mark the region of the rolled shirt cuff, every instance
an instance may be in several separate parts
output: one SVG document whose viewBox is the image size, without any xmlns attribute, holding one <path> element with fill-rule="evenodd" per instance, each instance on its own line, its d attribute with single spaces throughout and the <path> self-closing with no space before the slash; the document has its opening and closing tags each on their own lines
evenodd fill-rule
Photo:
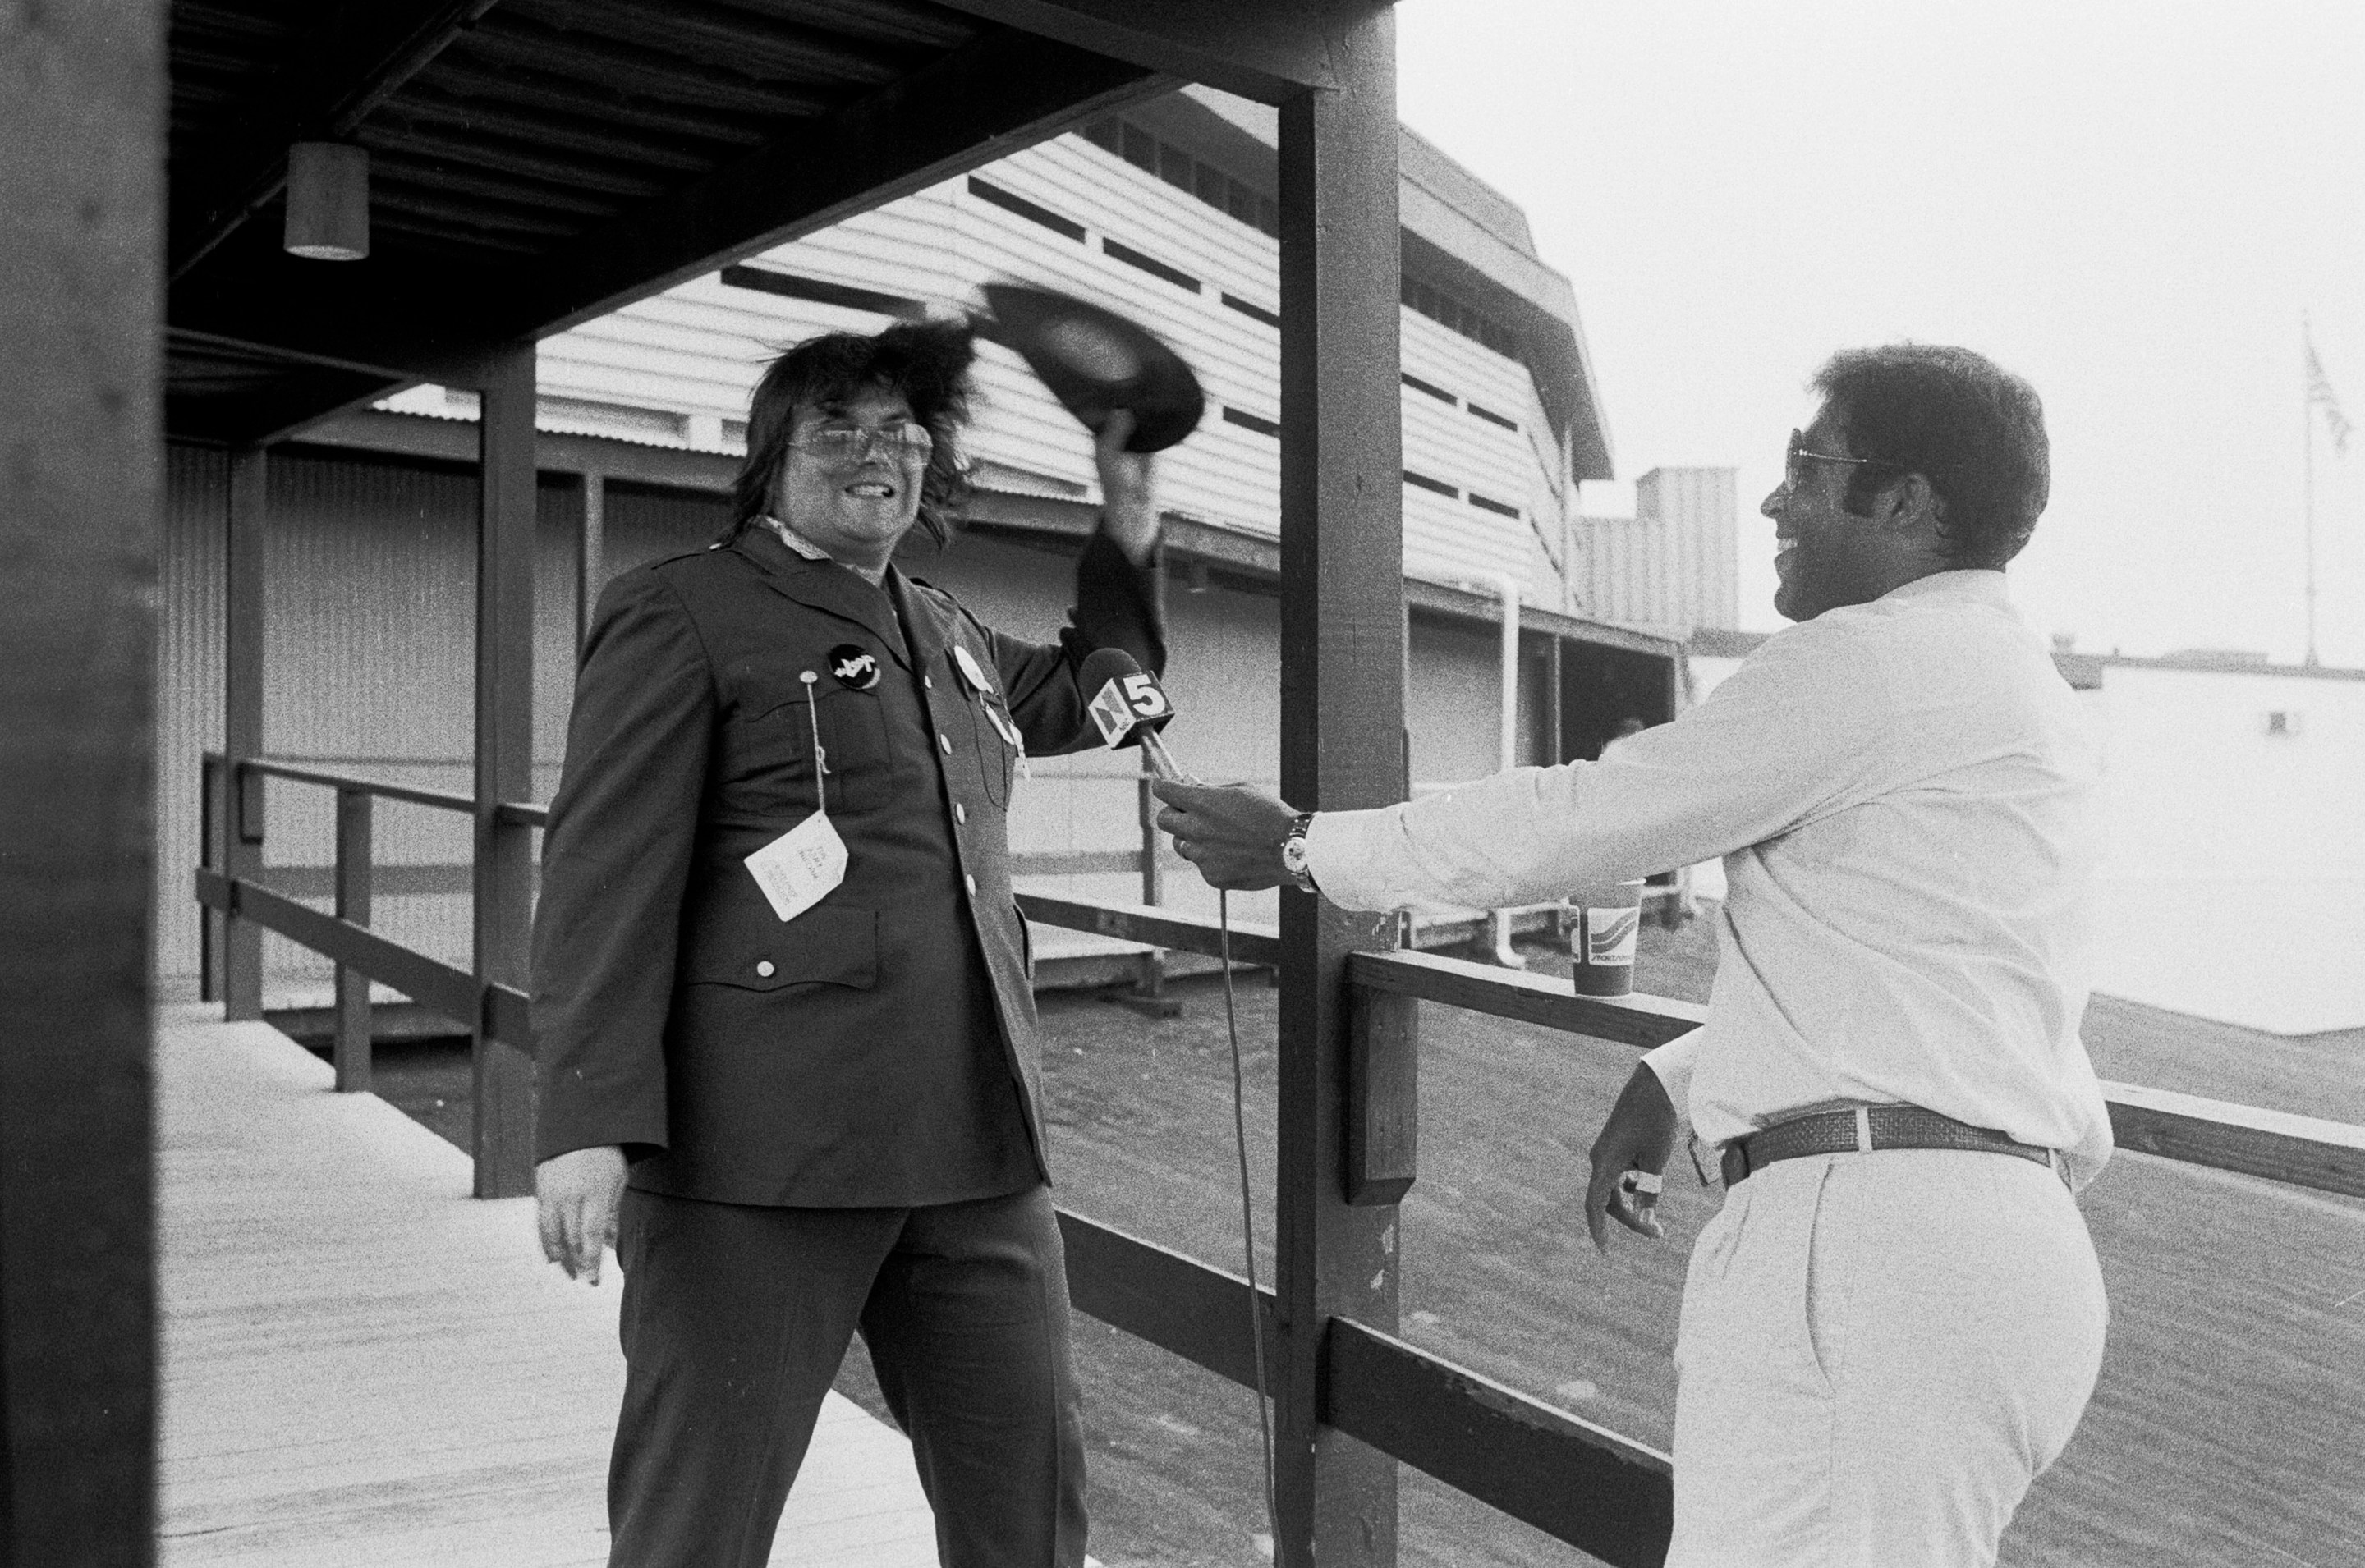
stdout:
<svg viewBox="0 0 2365 1568">
<path fill-rule="evenodd" d="M 1306 866 L 1322 896 L 1342 908 L 1360 911 L 1410 910 L 1418 914 L 1451 916 L 1467 912 L 1463 904 L 1422 896 L 1388 884 L 1388 868 L 1393 861 L 1386 849 L 1401 833 L 1400 823 L 1405 808 L 1402 804 L 1368 810 L 1317 812 L 1306 834 Z"/>
<path fill-rule="evenodd" d="M 1689 1106 L 1690 1086 L 1698 1054 L 1705 1035 L 1704 1029 L 1696 1028 L 1644 1054 L 1640 1060 L 1655 1074 L 1674 1108 L 1687 1128 L 1691 1124 Z"/>
</svg>

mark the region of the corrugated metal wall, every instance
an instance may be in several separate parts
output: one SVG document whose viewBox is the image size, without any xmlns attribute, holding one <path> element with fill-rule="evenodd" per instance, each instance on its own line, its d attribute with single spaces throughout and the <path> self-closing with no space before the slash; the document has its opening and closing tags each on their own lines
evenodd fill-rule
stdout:
<svg viewBox="0 0 2365 1568">
<path fill-rule="evenodd" d="M 158 681 L 155 928 L 155 963 L 159 976 L 189 977 L 192 992 L 198 964 L 199 938 L 191 873 L 200 859 L 200 760 L 204 751 L 220 744 L 223 666 L 222 591 L 227 458 L 219 451 L 174 446 L 166 452 L 166 491 L 160 551 L 160 589 L 163 599 L 157 646 Z"/>
<path fill-rule="evenodd" d="M 1676 621 L 1685 633 L 1702 627 L 1731 631 L 1738 626 L 1736 528 L 1736 471 L 1731 467 L 1687 467 L 1654 468 L 1636 481 L 1637 521 L 1656 526 L 1666 539 L 1665 585 Z"/>
<path fill-rule="evenodd" d="M 1652 470 L 1636 482 L 1636 516 L 1630 518 L 1582 517 L 1575 522 L 1586 614 L 1612 623 L 1638 627 L 1679 639 L 1702 627 L 1732 630 L 1738 626 L 1735 469 L 1717 467 L 1664 467 Z"/>
<path fill-rule="evenodd" d="M 472 788 L 476 479 L 464 470 L 292 448 L 270 459 L 265 531 L 263 747 L 274 757 L 466 795 Z M 161 976 L 194 977 L 200 934 L 188 876 L 199 858 L 200 756 L 221 741 L 225 458 L 221 453 L 178 446 L 170 450 L 162 577 L 166 607 L 159 644 L 157 963 Z M 539 496 L 535 643 L 535 797 L 546 800 L 555 782 L 572 685 L 574 577 L 581 489 L 572 479 L 545 478 Z M 727 515 L 723 499 L 611 485 L 607 493 L 607 566 L 612 572 L 711 540 Z M 403 868 L 387 885 L 465 887 L 455 872 L 470 857 L 465 818 L 381 801 L 374 837 L 378 863 Z M 325 790 L 276 780 L 267 786 L 265 862 L 291 890 L 309 891 L 332 857 L 333 796 Z M 375 924 L 394 937 L 453 962 L 467 959 L 467 900 L 461 892 L 382 894 Z M 266 940 L 265 968 L 284 983 L 325 982 L 327 966 L 275 937 Z"/>
</svg>

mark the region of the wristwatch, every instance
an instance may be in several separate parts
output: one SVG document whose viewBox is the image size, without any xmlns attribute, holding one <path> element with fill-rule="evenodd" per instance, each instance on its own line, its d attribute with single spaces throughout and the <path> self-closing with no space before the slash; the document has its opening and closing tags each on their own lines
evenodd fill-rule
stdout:
<svg viewBox="0 0 2365 1568">
<path fill-rule="evenodd" d="M 1295 886 L 1306 892 L 1316 893 L 1319 891 L 1310 872 L 1307 860 L 1306 836 L 1314 816 L 1311 812 L 1297 815 L 1292 822 L 1281 847 L 1280 856 L 1283 868 Z"/>
</svg>

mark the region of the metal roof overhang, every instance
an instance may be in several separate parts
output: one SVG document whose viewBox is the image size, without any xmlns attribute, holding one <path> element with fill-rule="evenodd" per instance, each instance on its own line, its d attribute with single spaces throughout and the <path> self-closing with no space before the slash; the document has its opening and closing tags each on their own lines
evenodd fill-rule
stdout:
<svg viewBox="0 0 2365 1568">
<path fill-rule="evenodd" d="M 261 444 L 422 379 L 470 385 L 488 358 L 1051 136 L 1106 108 L 1194 80 L 1271 103 L 1324 85 L 1341 30 L 1387 6 L 1384 0 L 363 0 L 321 9 L 293 0 L 176 0 L 172 6 L 165 409 L 172 439 Z M 287 146 L 305 139 L 351 141 L 371 151 L 372 254 L 353 263 L 296 259 L 279 243 Z"/>
</svg>

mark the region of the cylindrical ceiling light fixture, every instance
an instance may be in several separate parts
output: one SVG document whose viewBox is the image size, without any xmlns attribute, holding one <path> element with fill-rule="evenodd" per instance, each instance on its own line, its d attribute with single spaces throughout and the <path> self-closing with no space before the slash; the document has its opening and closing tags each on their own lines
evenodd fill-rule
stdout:
<svg viewBox="0 0 2365 1568">
<path fill-rule="evenodd" d="M 292 254 L 311 259 L 347 261 L 365 259 L 369 252 L 368 153 L 364 148 L 333 142 L 306 141 L 293 144 L 289 150 L 284 248 Z"/>
</svg>

